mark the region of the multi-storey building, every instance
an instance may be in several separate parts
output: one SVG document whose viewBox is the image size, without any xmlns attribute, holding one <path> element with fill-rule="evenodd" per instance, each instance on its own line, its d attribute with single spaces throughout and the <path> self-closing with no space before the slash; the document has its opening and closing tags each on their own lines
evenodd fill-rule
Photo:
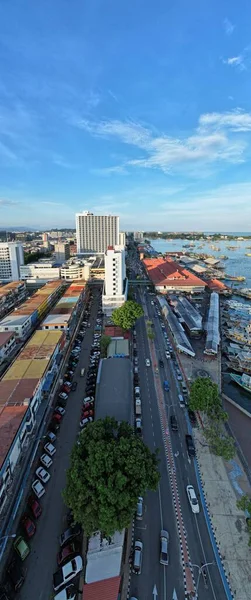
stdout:
<svg viewBox="0 0 251 600">
<path fill-rule="evenodd" d="M 17 242 L 2 242 L 0 245 L 0 281 L 15 281 L 20 279 L 20 268 L 24 263 L 24 258 L 23 247 L 21 243 Z"/>
<path fill-rule="evenodd" d="M 60 263 L 61 264 L 70 258 L 70 247 L 69 243 L 65 243 L 62 242 L 55 244 L 54 249 L 56 263 Z"/>
<path fill-rule="evenodd" d="M 111 314 L 114 309 L 122 305 L 127 298 L 127 291 L 128 283 L 126 277 L 125 252 L 123 249 L 115 249 L 111 246 L 109 246 L 105 254 L 105 280 L 102 298 L 103 310 L 107 315 Z"/>
<path fill-rule="evenodd" d="M 107 251 L 108 246 L 114 246 L 119 244 L 119 217 L 112 215 L 95 215 L 85 210 L 83 213 L 76 213 L 76 226 L 77 248 L 77 253 L 92 252 L 103 253 Z"/>
</svg>

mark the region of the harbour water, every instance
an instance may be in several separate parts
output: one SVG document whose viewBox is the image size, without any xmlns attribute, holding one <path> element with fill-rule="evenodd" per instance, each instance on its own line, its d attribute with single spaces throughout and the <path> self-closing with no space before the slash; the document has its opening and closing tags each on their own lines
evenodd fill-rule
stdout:
<svg viewBox="0 0 251 600">
<path fill-rule="evenodd" d="M 251 288 L 251 257 L 244 255 L 251 252 L 246 246 L 251 246 L 251 240 L 241 241 L 242 240 L 234 241 L 222 240 L 214 242 L 192 241 L 193 247 L 189 248 L 184 248 L 184 244 L 188 244 L 190 240 L 178 239 L 173 240 L 153 239 L 149 241 L 156 251 L 161 253 L 177 251 L 204 253 L 217 258 L 223 255 L 229 257 L 225 260 L 221 258 L 221 262 L 226 266 L 224 270 L 228 275 L 237 276 L 245 276 L 246 280 L 238 285 L 234 282 L 223 281 L 232 288 L 243 287 Z M 229 374 L 224 372 L 224 365 L 223 367 L 223 390 L 225 394 L 231 398 L 241 406 L 251 413 L 251 394 L 243 390 L 231 381 Z M 231 297 L 243 303 L 251 305 L 251 301 L 245 299 L 234 295 Z M 212 250 L 212 244 L 220 250 Z M 233 235 L 244 235 L 246 234 L 237 233 Z M 230 246 L 236 249 L 229 249 L 228 246 Z"/>
</svg>

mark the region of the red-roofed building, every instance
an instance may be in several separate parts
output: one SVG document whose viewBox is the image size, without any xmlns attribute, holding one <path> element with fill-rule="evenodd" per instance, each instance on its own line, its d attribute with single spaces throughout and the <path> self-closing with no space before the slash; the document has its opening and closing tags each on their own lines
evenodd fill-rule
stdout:
<svg viewBox="0 0 251 600">
<path fill-rule="evenodd" d="M 143 260 L 143 263 L 149 277 L 158 292 L 165 293 L 169 291 L 200 292 L 204 291 L 206 284 L 205 282 L 176 263 L 169 258 L 152 258 Z"/>
<path fill-rule="evenodd" d="M 108 325 L 106 326 L 105 327 L 105 335 L 106 335 L 113 338 L 120 338 L 129 339 L 130 337 L 130 333 L 129 331 L 125 331 L 119 327 L 114 325 Z"/>
<path fill-rule="evenodd" d="M 215 291 L 219 293 L 224 293 L 228 292 L 231 293 L 231 290 L 221 281 L 217 279 L 211 279 L 207 281 L 207 285 L 208 287 L 211 291 Z"/>
<path fill-rule="evenodd" d="M 83 590 L 83 597 L 82 595 L 83 600 L 117 600 L 120 586 L 120 580 L 121 580 L 120 576 L 111 577 L 111 578 L 99 581 L 89 584 L 85 584 Z"/>
</svg>

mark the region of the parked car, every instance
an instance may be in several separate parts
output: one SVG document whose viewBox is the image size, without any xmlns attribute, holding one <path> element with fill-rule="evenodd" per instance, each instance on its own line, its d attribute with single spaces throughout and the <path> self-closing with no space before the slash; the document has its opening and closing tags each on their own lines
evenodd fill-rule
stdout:
<svg viewBox="0 0 251 600">
<path fill-rule="evenodd" d="M 94 396 L 88 396 L 84 398 L 83 403 L 83 404 L 92 403 L 94 402 Z"/>
<path fill-rule="evenodd" d="M 54 445 L 49 442 L 44 445 L 44 449 L 51 458 L 56 452 L 56 449 Z"/>
<path fill-rule="evenodd" d="M 145 361 L 145 365 L 148 367 L 150 367 L 150 363 L 151 364 L 149 359 L 147 358 Z"/>
<path fill-rule="evenodd" d="M 138 497 L 137 507 L 136 512 L 136 519 L 138 520 L 142 520 L 143 516 L 143 497 L 139 496 L 141 497 Z"/>
<path fill-rule="evenodd" d="M 50 478 L 50 474 L 42 467 L 38 467 L 36 470 L 36 474 L 37 476 L 44 484 L 48 482 Z"/>
<path fill-rule="evenodd" d="M 53 586 L 55 591 L 57 591 L 63 586 L 71 580 L 79 573 L 83 570 L 83 563 L 82 559 L 80 555 L 78 555 L 54 573 L 53 578 Z"/>
<path fill-rule="evenodd" d="M 159 366 L 162 368 L 164 368 L 164 363 L 162 359 L 159 359 Z"/>
<path fill-rule="evenodd" d="M 76 390 L 77 386 L 77 382 L 73 382 L 73 384 L 71 390 L 73 392 Z"/>
<path fill-rule="evenodd" d="M 198 514 L 200 510 L 199 504 L 193 486 L 189 484 L 186 488 L 188 499 L 193 513 Z"/>
<path fill-rule="evenodd" d="M 45 468 L 50 468 L 50 466 L 51 466 L 53 462 L 51 457 L 46 454 L 44 454 L 40 457 L 40 461 Z"/>
<path fill-rule="evenodd" d="M 76 556 L 80 551 L 80 545 L 72 542 L 65 546 L 61 549 L 57 556 L 57 562 L 59 566 L 62 566 L 67 562 Z"/>
<path fill-rule="evenodd" d="M 24 572 L 19 563 L 18 558 L 17 560 L 13 560 L 7 568 L 7 575 L 14 590 L 16 592 L 21 588 L 25 580 L 25 576 Z"/>
<path fill-rule="evenodd" d="M 68 398 L 68 394 L 65 392 L 60 392 L 59 394 L 59 398 L 64 399 L 62 400 L 67 400 Z"/>
<path fill-rule="evenodd" d="M 69 544 L 72 540 L 81 535 L 81 528 L 79 524 L 77 524 L 72 527 L 69 528 L 62 533 L 59 538 L 60 547 L 62 548 L 65 544 Z"/>
<path fill-rule="evenodd" d="M 23 529 L 28 538 L 32 538 L 36 531 L 36 526 L 35 524 L 30 517 L 26 514 L 23 517 L 21 522 L 22 526 Z"/>
<path fill-rule="evenodd" d="M 168 392 L 170 388 L 169 387 L 169 382 L 166 380 L 165 379 L 163 383 L 164 391 L 167 391 Z"/>
<path fill-rule="evenodd" d="M 52 419 L 50 423 L 50 428 L 52 432 L 56 434 L 56 433 L 59 429 L 60 428 L 60 424 L 61 420 L 60 415 L 57 415 L 55 414 Z M 55 418 L 58 417 L 59 417 L 59 419 Z"/>
<path fill-rule="evenodd" d="M 53 431 L 48 431 L 47 433 L 47 437 L 50 443 L 51 442 L 53 444 L 54 444 L 57 438 L 56 437 L 55 433 L 51 432 Z"/>
<path fill-rule="evenodd" d="M 141 435 L 142 435 L 142 422 L 141 418 L 136 418 L 135 421 L 135 428 L 136 434 Z"/>
<path fill-rule="evenodd" d="M 39 503 L 34 496 L 30 495 L 28 499 L 28 505 L 31 511 L 34 518 L 37 519 L 41 516 L 42 512 L 42 509 Z"/>
<path fill-rule="evenodd" d="M 21 559 L 23 561 L 27 558 L 30 553 L 30 548 L 28 544 L 22 536 L 18 536 L 15 541 L 13 545 L 14 549 L 18 555 Z"/>
<path fill-rule="evenodd" d="M 37 498 L 41 498 L 44 494 L 45 493 L 45 489 L 41 482 L 40 483 L 39 479 L 36 479 L 32 484 L 32 486 L 31 486 L 34 493 L 37 497 Z"/>
<path fill-rule="evenodd" d="M 71 381 L 67 381 L 67 379 L 64 383 L 64 385 L 70 388 L 72 387 L 72 382 Z"/>
<path fill-rule="evenodd" d="M 90 417 L 86 417 L 80 421 L 80 426 L 81 430 L 83 428 L 89 423 L 93 422 L 93 417 L 89 416 Z"/>
<path fill-rule="evenodd" d="M 56 413 L 57 413 L 61 416 L 63 417 L 65 414 L 65 409 L 61 406 L 56 406 L 55 410 L 54 408 L 55 412 Z"/>
<path fill-rule="evenodd" d="M 169 563 L 168 549 L 169 543 L 169 533 L 165 530 L 161 530 L 160 535 L 160 564 L 164 565 L 168 565 Z"/>
<path fill-rule="evenodd" d="M 93 417 L 94 413 L 94 411 L 90 408 L 84 407 L 81 414 L 81 421 L 86 418 L 89 417 Z"/>
<path fill-rule="evenodd" d="M 74 584 L 70 584 L 63 589 L 57 594 L 54 596 L 54 600 L 77 600 L 77 594 L 78 596 L 77 590 Z"/>
<path fill-rule="evenodd" d="M 191 435 L 187 434 L 186 435 L 185 437 L 186 441 L 187 448 L 188 454 L 189 456 L 194 457 L 195 455 L 195 448 L 193 439 Z"/>
<path fill-rule="evenodd" d="M 134 545 L 133 564 L 133 570 L 135 574 L 139 575 L 141 572 L 142 565 L 143 551 L 143 543 L 139 540 L 135 540 Z"/>
</svg>

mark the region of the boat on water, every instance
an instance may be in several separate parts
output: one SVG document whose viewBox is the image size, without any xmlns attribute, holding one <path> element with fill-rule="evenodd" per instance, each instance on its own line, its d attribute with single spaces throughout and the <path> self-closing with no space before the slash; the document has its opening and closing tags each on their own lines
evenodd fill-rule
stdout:
<svg viewBox="0 0 251 600">
<path fill-rule="evenodd" d="M 250 257 L 251 257 L 251 253 L 245 253 L 245 256 Z"/>
<path fill-rule="evenodd" d="M 251 299 L 251 288 L 238 288 L 237 292 L 235 293 L 239 296 L 243 297 L 247 299 Z"/>
<path fill-rule="evenodd" d="M 221 260 L 225 260 L 228 259 L 228 256 L 224 255 L 220 255 L 219 257 Z"/>
<path fill-rule="evenodd" d="M 230 373 L 230 376 L 232 380 L 240 386 L 246 391 L 250 393 L 251 393 L 251 377 L 248 375 L 244 373 L 242 375 L 238 375 L 233 373 Z"/>
<path fill-rule="evenodd" d="M 226 280 L 240 282 L 245 281 L 245 276 L 234 276 L 225 274 L 225 278 Z"/>
<path fill-rule="evenodd" d="M 251 374 L 251 353 L 250 351 L 248 352 L 239 352 L 238 354 L 234 355 L 228 357 L 227 368 L 238 372 L 247 374 Z"/>
</svg>

